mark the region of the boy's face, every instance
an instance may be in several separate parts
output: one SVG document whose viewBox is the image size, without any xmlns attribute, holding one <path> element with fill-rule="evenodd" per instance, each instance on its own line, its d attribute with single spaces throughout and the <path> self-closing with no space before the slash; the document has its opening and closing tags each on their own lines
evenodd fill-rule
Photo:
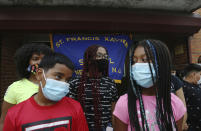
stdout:
<svg viewBox="0 0 201 131">
<path fill-rule="evenodd" d="M 171 74 L 175 76 L 176 75 L 176 71 L 175 70 L 171 70 Z"/>
<path fill-rule="evenodd" d="M 45 73 L 45 77 L 48 78 L 60 81 L 67 82 L 72 76 L 73 71 L 67 67 L 65 66 L 67 65 L 57 63 L 54 67 L 45 72 L 43 73 Z M 38 80 L 42 82 L 42 85 L 45 85 L 46 83 L 42 70 L 43 69 L 39 69 L 38 74 Z"/>
<path fill-rule="evenodd" d="M 201 71 L 199 72 L 195 72 L 195 71 L 191 73 L 188 77 L 188 78 L 190 81 L 190 83 L 194 84 L 198 84 L 197 83 L 200 79 L 201 75 Z"/>
</svg>

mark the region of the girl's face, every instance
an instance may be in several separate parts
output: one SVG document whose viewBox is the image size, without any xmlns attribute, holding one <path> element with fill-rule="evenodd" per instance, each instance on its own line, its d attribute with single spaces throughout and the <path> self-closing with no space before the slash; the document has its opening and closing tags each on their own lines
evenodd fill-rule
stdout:
<svg viewBox="0 0 201 131">
<path fill-rule="evenodd" d="M 29 62 L 30 66 L 31 65 L 39 64 L 42 59 L 44 56 L 44 54 L 39 54 L 33 53 L 33 54 Z"/>
<path fill-rule="evenodd" d="M 108 59 L 108 56 L 106 51 L 103 47 L 99 47 L 96 54 L 96 59 Z"/>
<path fill-rule="evenodd" d="M 138 63 L 148 63 L 147 57 L 144 50 L 144 48 L 145 47 L 139 46 L 135 49 L 133 57 L 133 64 Z"/>
</svg>

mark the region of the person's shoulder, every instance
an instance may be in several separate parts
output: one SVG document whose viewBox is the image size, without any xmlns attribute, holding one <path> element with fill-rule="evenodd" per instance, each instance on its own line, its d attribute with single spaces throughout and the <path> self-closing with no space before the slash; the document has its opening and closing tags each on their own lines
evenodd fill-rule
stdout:
<svg viewBox="0 0 201 131">
<path fill-rule="evenodd" d="M 177 97 L 174 93 L 171 93 L 171 102 L 173 114 L 175 118 L 176 121 L 180 120 L 182 118 L 186 111 L 186 108 L 184 104 L 181 100 L 181 99 Z"/>
<path fill-rule="evenodd" d="M 180 98 L 173 93 L 171 93 L 171 102 L 173 106 L 177 106 L 181 104 L 183 104 L 183 103 Z"/>
<path fill-rule="evenodd" d="M 101 78 L 103 80 L 109 83 L 114 84 L 115 83 L 113 79 L 107 76 L 105 76 Z"/>
<path fill-rule="evenodd" d="M 127 109 L 128 107 L 128 97 L 127 93 L 121 96 L 120 97 L 117 102 L 115 108 L 117 109 L 121 109 L 119 110 L 123 109 Z"/>
<path fill-rule="evenodd" d="M 69 83 L 74 83 L 78 81 L 80 81 L 81 77 L 82 76 L 74 76 L 76 77 L 72 77 L 69 81 Z"/>
<path fill-rule="evenodd" d="M 122 95 L 119 97 L 123 99 L 128 99 L 128 94 L 126 93 Z"/>
<path fill-rule="evenodd" d="M 24 87 L 22 80 L 23 82 L 23 79 L 13 82 L 11 85 L 9 85 L 5 94 L 5 97 L 8 93 L 12 93 L 10 92 L 15 93 L 19 91 L 17 90 L 21 90 L 19 89 Z M 14 94 L 13 93 L 13 95 L 14 95 Z"/>
<path fill-rule="evenodd" d="M 173 93 L 171 93 L 171 100 L 175 100 L 180 99 Z"/>
<path fill-rule="evenodd" d="M 121 101 L 127 103 L 128 99 L 128 94 L 127 93 L 125 94 L 121 96 L 120 96 L 118 101 Z"/>
<path fill-rule="evenodd" d="M 23 84 L 24 79 L 23 79 L 16 81 L 12 83 L 9 87 L 14 88 L 22 86 Z"/>
<path fill-rule="evenodd" d="M 22 111 L 22 110 L 29 102 L 31 98 L 28 99 L 20 103 L 15 105 L 12 107 L 8 109 L 8 112 L 13 115 L 14 114 L 21 114 L 18 112 Z"/>
<path fill-rule="evenodd" d="M 103 76 L 103 77 L 100 78 L 102 79 L 106 79 L 104 80 L 112 81 L 114 79 L 111 79 L 111 78 L 107 76 Z"/>
<path fill-rule="evenodd" d="M 80 103 L 77 101 L 69 97 L 64 97 L 64 100 L 68 106 L 71 106 L 75 108 L 80 107 L 81 107 Z"/>
<path fill-rule="evenodd" d="M 172 82 L 179 83 L 183 83 L 181 79 L 179 79 L 179 77 L 172 75 L 171 78 L 172 78 Z"/>
</svg>

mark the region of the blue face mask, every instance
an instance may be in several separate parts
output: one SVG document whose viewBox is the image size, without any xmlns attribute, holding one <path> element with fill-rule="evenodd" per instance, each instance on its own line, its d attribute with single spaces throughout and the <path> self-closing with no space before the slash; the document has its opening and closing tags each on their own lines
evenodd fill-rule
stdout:
<svg viewBox="0 0 201 131">
<path fill-rule="evenodd" d="M 142 87 L 147 88 L 149 88 L 153 86 L 153 83 L 151 73 L 149 66 L 149 63 L 134 63 L 136 64 L 132 65 L 132 75 L 133 79 L 137 82 L 136 83 Z M 156 75 L 155 71 L 153 65 L 153 64 L 150 63 L 151 68 L 152 70 L 153 76 L 155 79 Z"/>
<path fill-rule="evenodd" d="M 40 82 L 42 89 L 43 95 L 48 99 L 52 101 L 58 101 L 60 100 L 68 94 L 69 90 L 69 83 L 64 82 L 52 79 L 47 78 L 47 80 L 44 73 L 44 70 L 43 72 L 44 77 L 46 81 L 46 83 L 44 87 L 43 87 L 41 82 Z"/>
</svg>

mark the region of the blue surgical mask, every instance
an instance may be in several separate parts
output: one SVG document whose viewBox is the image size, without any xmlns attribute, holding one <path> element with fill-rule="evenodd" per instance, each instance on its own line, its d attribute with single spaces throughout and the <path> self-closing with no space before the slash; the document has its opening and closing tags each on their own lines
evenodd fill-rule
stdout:
<svg viewBox="0 0 201 131">
<path fill-rule="evenodd" d="M 142 87 L 147 88 L 149 88 L 153 86 L 153 84 L 151 72 L 149 67 L 149 63 L 134 63 L 136 64 L 132 65 L 132 75 L 133 79 L 137 82 L 136 83 Z M 153 76 L 155 79 L 156 75 L 156 74 L 152 63 L 150 63 L 151 68 L 152 70 Z"/>
<path fill-rule="evenodd" d="M 42 89 L 43 95 L 48 99 L 52 101 L 58 101 L 60 100 L 68 94 L 69 90 L 69 83 L 64 82 L 52 79 L 46 78 L 43 70 L 44 79 L 45 77 L 46 83 L 44 87 L 43 87 L 41 82 L 40 82 Z"/>
</svg>

